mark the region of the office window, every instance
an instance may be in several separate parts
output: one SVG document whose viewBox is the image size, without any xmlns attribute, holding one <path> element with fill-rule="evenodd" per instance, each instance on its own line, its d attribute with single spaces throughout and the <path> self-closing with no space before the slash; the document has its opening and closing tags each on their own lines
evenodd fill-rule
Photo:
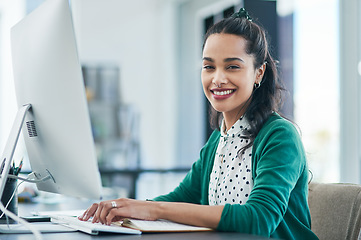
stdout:
<svg viewBox="0 0 361 240">
<path fill-rule="evenodd" d="M 315 180 L 323 182 L 336 182 L 340 180 L 339 162 L 340 142 L 339 140 L 340 136 L 339 77 L 338 48 L 338 0 L 318 0 L 316 1 L 298 1 L 294 13 L 294 72 L 295 76 L 294 89 L 294 109 L 295 121 L 300 128 L 310 167 Z"/>
</svg>

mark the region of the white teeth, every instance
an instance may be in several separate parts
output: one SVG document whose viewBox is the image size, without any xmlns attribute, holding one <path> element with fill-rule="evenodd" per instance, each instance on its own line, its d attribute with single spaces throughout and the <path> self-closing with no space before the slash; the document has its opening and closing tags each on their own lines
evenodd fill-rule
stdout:
<svg viewBox="0 0 361 240">
<path fill-rule="evenodd" d="M 214 91 L 214 94 L 217 95 L 225 95 L 229 94 L 233 92 L 233 90 L 229 90 L 225 91 Z"/>
</svg>

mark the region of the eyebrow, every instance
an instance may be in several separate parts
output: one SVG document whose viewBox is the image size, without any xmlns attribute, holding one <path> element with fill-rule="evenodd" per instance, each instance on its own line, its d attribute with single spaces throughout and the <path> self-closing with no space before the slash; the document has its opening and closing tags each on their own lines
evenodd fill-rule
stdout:
<svg viewBox="0 0 361 240">
<path fill-rule="evenodd" d="M 240 58 L 236 57 L 232 57 L 234 58 L 228 58 L 224 59 L 224 63 L 225 62 L 237 61 L 244 62 L 244 60 Z"/>
<path fill-rule="evenodd" d="M 228 58 L 224 59 L 224 63 L 225 62 L 237 61 L 244 62 L 244 60 L 240 58 L 236 57 L 231 57 L 233 58 Z M 211 58 L 207 57 L 203 57 L 203 60 L 210 61 L 210 62 L 214 62 L 215 61 Z"/>
</svg>

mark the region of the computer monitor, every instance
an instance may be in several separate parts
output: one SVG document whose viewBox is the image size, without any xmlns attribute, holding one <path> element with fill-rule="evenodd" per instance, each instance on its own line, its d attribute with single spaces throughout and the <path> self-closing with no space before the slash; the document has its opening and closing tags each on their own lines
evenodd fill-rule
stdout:
<svg viewBox="0 0 361 240">
<path fill-rule="evenodd" d="M 11 30 L 11 38 L 14 78 L 17 101 L 20 110 L 16 119 L 2 158 L 0 185 L 0 192 L 3 191 L 12 154 L 18 138 L 17 127 L 22 125 L 22 131 L 33 175 L 38 179 L 49 178 L 36 184 L 37 188 L 44 191 L 92 199 L 101 199 L 101 181 L 98 168 L 87 103 L 81 69 L 78 58 L 74 31 L 72 21 L 72 17 L 68 0 L 47 0 L 35 10 L 14 26 Z"/>
</svg>

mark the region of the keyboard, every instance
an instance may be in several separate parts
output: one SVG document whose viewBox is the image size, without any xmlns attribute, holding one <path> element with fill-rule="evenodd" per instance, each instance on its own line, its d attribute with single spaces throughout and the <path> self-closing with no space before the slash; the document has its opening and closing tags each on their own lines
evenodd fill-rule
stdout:
<svg viewBox="0 0 361 240">
<path fill-rule="evenodd" d="M 141 234 L 141 231 L 125 227 L 120 226 L 115 224 L 108 225 L 104 225 L 100 223 L 93 223 L 90 221 L 80 221 L 77 217 L 69 216 L 53 216 L 52 215 L 51 220 L 53 223 L 57 223 L 71 228 L 92 235 L 98 235 L 101 233 L 107 233 L 128 234 Z"/>
</svg>

